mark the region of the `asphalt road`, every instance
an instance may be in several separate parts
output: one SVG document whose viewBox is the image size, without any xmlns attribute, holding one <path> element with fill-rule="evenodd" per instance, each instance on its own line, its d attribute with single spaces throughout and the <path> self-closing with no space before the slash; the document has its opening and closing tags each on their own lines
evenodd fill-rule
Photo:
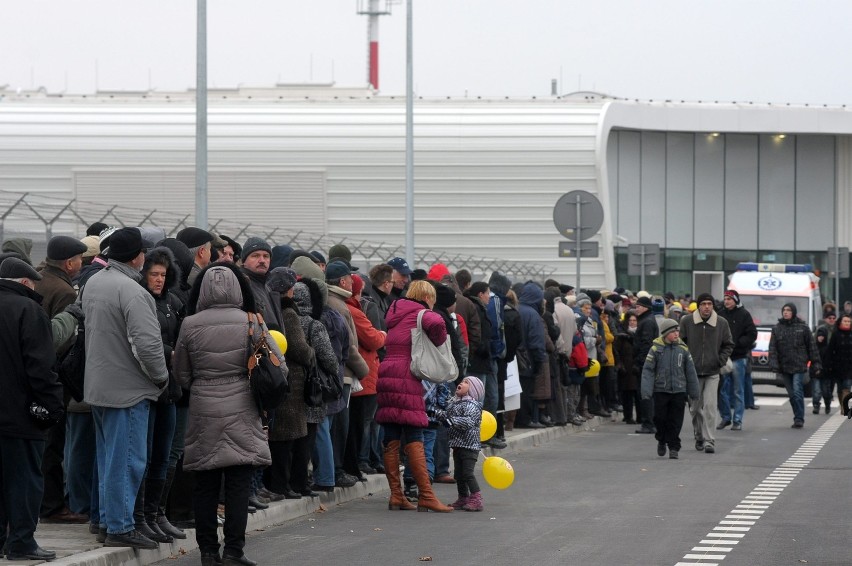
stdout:
<svg viewBox="0 0 852 566">
<path fill-rule="evenodd" d="M 718 431 L 715 455 L 700 453 L 693 448 L 691 423 L 685 421 L 681 459 L 658 458 L 653 437 L 633 434 L 634 427 L 614 422 L 507 455 L 516 472 L 515 484 L 502 492 L 483 485 L 485 512 L 442 514 L 388 511 L 384 492 L 248 536 L 246 554 L 263 565 L 393 565 L 421 563 L 427 557 L 437 564 L 528 565 L 668 565 L 683 564 L 784 565 L 789 564 L 852 565 L 852 551 L 849 546 L 850 456 L 852 452 L 852 424 L 838 414 L 815 416 L 807 409 L 805 429 L 791 429 L 792 413 L 783 397 L 762 397 L 762 410 L 746 412 L 743 432 Z M 162 563 L 176 566 L 199 563 L 198 551 Z M 446 504 L 455 499 L 455 486 L 438 485 L 436 491 Z"/>
</svg>

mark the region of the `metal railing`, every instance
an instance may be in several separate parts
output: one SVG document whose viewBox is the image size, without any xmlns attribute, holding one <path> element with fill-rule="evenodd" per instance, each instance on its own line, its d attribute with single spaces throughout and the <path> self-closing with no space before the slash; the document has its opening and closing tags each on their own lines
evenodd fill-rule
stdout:
<svg viewBox="0 0 852 566">
<path fill-rule="evenodd" d="M 43 252 L 49 239 L 55 234 L 66 234 L 79 238 L 89 224 L 97 221 L 120 226 L 155 226 L 163 229 L 168 236 L 174 236 L 183 228 L 193 225 L 191 213 L 182 214 L 154 209 L 142 209 L 60 198 L 36 193 L 23 193 L 0 190 L 0 242 L 12 237 L 26 237 L 34 240 L 33 253 Z M 251 236 L 263 237 L 273 245 L 289 245 L 296 249 L 312 250 L 319 249 L 324 253 L 335 244 L 345 244 L 353 254 L 353 262 L 370 268 L 393 257 L 406 255 L 404 243 L 379 242 L 300 231 L 286 235 L 281 228 L 222 219 L 212 220 L 208 230 L 227 235 L 239 242 Z M 557 268 L 545 264 L 466 255 L 446 250 L 415 248 L 415 266 L 429 266 L 439 262 L 446 264 L 450 270 L 469 269 L 476 277 L 497 271 L 517 280 L 531 279 L 542 281 L 555 272 Z"/>
</svg>

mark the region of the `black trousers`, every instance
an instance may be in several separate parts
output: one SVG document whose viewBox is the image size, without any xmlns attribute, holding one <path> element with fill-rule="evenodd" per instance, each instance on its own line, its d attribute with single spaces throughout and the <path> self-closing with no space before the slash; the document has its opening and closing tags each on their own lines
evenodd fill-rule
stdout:
<svg viewBox="0 0 852 566">
<path fill-rule="evenodd" d="M 479 453 L 478 451 L 461 448 L 453 448 L 454 476 L 456 480 L 458 493 L 459 497 L 467 497 L 468 495 L 481 491 L 474 472 Z"/>
<path fill-rule="evenodd" d="M 292 440 L 288 441 L 269 441 L 272 463 L 264 472 L 264 482 L 267 488 L 272 492 L 281 494 L 291 489 L 290 484 L 294 445 L 295 441 Z"/>
<path fill-rule="evenodd" d="M 5 543 L 10 554 L 24 554 L 34 551 L 38 546 L 34 538 L 43 492 L 42 459 L 46 444 L 44 440 L 23 439 L 0 436 L 0 549 Z"/>
<path fill-rule="evenodd" d="M 54 426 L 49 429 L 42 459 L 42 471 L 44 487 L 44 494 L 40 506 L 40 516 L 46 517 L 62 511 L 66 506 L 63 464 L 66 435 L 66 418 L 64 413 L 61 420 Z"/>
<path fill-rule="evenodd" d="M 658 442 L 666 444 L 670 450 L 681 450 L 680 432 L 682 428 L 687 397 L 687 393 L 669 393 L 655 392 L 653 395 L 655 412 L 654 421 L 657 431 L 655 435 Z"/>
<path fill-rule="evenodd" d="M 205 553 L 218 553 L 219 546 L 218 537 L 217 507 L 219 502 L 220 486 L 224 475 L 225 504 L 224 549 L 228 555 L 238 557 L 243 555 L 248 512 L 248 499 L 250 495 L 251 481 L 255 469 L 249 465 L 242 465 L 195 472 L 195 487 L 194 500 L 196 529 L 196 540 L 201 551 Z"/>
<path fill-rule="evenodd" d="M 313 449 L 315 442 L 317 430 L 317 423 L 309 423 L 307 425 L 308 434 L 304 437 L 302 437 L 293 441 L 289 481 L 292 489 L 297 492 L 309 489 L 311 486 L 308 480 L 308 464 L 311 460 Z"/>
<path fill-rule="evenodd" d="M 366 396 L 356 396 L 350 397 L 349 416 L 349 428 L 347 436 L 343 461 L 343 467 L 345 472 L 360 478 L 362 474 L 359 468 L 359 455 L 364 442 L 364 429 L 371 407 L 374 407 L 376 403 L 376 395 L 368 395 Z"/>
</svg>

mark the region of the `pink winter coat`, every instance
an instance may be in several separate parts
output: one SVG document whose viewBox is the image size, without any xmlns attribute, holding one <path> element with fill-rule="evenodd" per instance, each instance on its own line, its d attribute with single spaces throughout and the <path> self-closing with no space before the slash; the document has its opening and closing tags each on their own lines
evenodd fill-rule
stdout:
<svg viewBox="0 0 852 566">
<path fill-rule="evenodd" d="M 426 308 L 422 303 L 406 299 L 399 299 L 392 304 L 386 316 L 388 332 L 385 344 L 386 355 L 380 365 L 377 393 L 378 410 L 374 419 L 379 423 L 405 425 L 423 428 L 429 426 L 423 398 L 424 390 L 421 381 L 410 372 L 411 354 L 411 330 L 416 327 L 418 313 Z M 443 344 L 447 336 L 447 331 L 442 317 L 436 313 L 427 310 L 422 319 L 422 328 L 435 346 Z"/>
</svg>

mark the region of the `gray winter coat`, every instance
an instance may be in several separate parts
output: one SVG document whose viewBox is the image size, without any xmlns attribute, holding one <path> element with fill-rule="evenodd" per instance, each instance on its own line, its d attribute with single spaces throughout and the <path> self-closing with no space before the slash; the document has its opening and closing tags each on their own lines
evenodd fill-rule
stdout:
<svg viewBox="0 0 852 566">
<path fill-rule="evenodd" d="M 195 314 L 184 320 L 175 350 L 175 375 L 180 385 L 190 392 L 189 414 L 186 435 L 186 444 L 183 467 L 187 470 L 208 470 L 240 465 L 265 466 L 271 464 L 270 452 L 259 414 L 251 393 L 247 376 L 248 340 L 248 328 L 247 313 L 242 310 L 243 297 L 239 282 L 233 271 L 223 266 L 213 268 L 204 273 Z M 270 347 L 277 353 L 277 345 L 271 340 Z"/>
<path fill-rule="evenodd" d="M 659 337 L 653 343 L 645 359 L 641 379 L 641 399 L 650 399 L 653 392 L 661 392 L 673 394 L 687 392 L 688 396 L 693 399 L 699 397 L 699 385 L 694 363 L 687 346 L 680 340 L 669 345 L 663 338 Z"/>
<path fill-rule="evenodd" d="M 82 301 L 86 323 L 85 344 L 86 353 L 84 398 L 90 405 L 113 408 L 125 408 L 133 406 L 144 400 L 156 400 L 167 383 L 168 376 L 161 333 L 153 297 L 139 283 L 142 275 L 127 264 L 110 260 L 107 266 L 88 279 Z"/>
</svg>

